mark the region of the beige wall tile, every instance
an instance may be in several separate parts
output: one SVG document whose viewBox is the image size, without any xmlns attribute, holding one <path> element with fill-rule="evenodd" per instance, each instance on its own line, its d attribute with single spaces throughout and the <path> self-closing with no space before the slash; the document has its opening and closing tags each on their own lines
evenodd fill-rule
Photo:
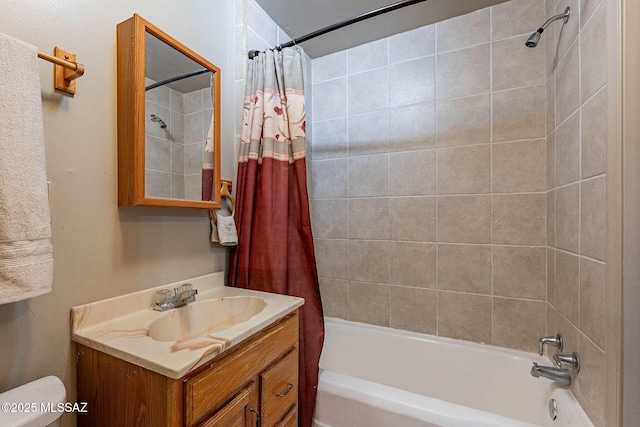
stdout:
<svg viewBox="0 0 640 427">
<path fill-rule="evenodd" d="M 492 43 L 492 87 L 494 91 L 500 90 L 520 88 L 520 87 L 540 85 L 546 83 L 546 68 L 540 65 L 545 63 L 546 50 L 544 46 L 539 46 L 534 49 L 523 49 L 522 35 Z"/>
<path fill-rule="evenodd" d="M 557 190 L 547 191 L 547 242 L 547 246 L 556 247 L 556 200 L 557 198 L 556 196 Z"/>
<path fill-rule="evenodd" d="M 320 277 L 346 279 L 348 278 L 349 240 L 323 239 L 314 239 L 314 245 L 318 275 Z"/>
<path fill-rule="evenodd" d="M 576 326 L 567 319 L 561 312 L 557 310 L 556 315 L 557 332 L 563 337 L 563 349 L 562 353 L 570 353 L 579 351 L 579 339 L 580 333 Z M 556 348 L 549 354 L 560 353 Z"/>
<path fill-rule="evenodd" d="M 390 194 L 395 196 L 412 195 L 424 195 L 435 194 L 436 190 L 436 169 L 435 164 L 436 160 L 435 149 L 396 153 L 389 154 L 390 171 Z"/>
<path fill-rule="evenodd" d="M 551 335 L 555 335 L 558 333 L 557 330 L 556 311 L 554 307 L 550 304 L 546 304 L 547 310 L 547 330 L 546 334 L 547 336 Z"/>
<path fill-rule="evenodd" d="M 579 323 L 579 257 L 562 251 L 556 251 L 556 309 L 569 320 L 576 325 Z"/>
<path fill-rule="evenodd" d="M 348 196 L 353 197 L 382 196 L 389 196 L 389 158 L 388 154 L 374 154 L 374 155 L 350 157 L 348 160 Z M 339 196 L 331 196 L 334 198 Z"/>
<path fill-rule="evenodd" d="M 437 309 L 437 292 L 425 289 L 421 289 L 391 286 L 390 291 L 390 326 L 394 328 L 435 335 L 437 332 L 437 321 L 436 317 Z"/>
<path fill-rule="evenodd" d="M 436 287 L 436 245 L 432 243 L 402 242 L 390 242 L 389 247 L 390 269 L 390 284 L 435 289 Z"/>
<path fill-rule="evenodd" d="M 343 222 L 348 217 L 348 238 L 353 239 L 389 240 L 389 198 L 375 198 L 357 199 L 353 198 L 348 201 L 349 209 L 347 217 L 333 216 L 333 222 Z"/>
<path fill-rule="evenodd" d="M 490 47 L 489 43 L 465 49 L 437 55 L 436 78 L 436 99 L 445 99 L 485 93 L 490 91 Z"/>
<path fill-rule="evenodd" d="M 539 337 L 544 335 L 546 327 L 546 305 L 544 301 L 536 302 L 502 298 L 494 298 L 493 307 L 493 344 L 532 352 L 537 350 Z"/>
<path fill-rule="evenodd" d="M 438 289 L 485 294 L 491 294 L 491 247 L 478 245 L 452 245 L 438 244 Z"/>
<path fill-rule="evenodd" d="M 347 117 L 343 117 L 334 119 L 313 123 L 313 132 L 312 145 L 313 159 L 317 160 L 341 157 L 346 157 L 348 154 L 348 148 Z"/>
<path fill-rule="evenodd" d="M 605 315 L 606 289 L 605 264 L 584 258 L 581 259 L 580 280 L 580 330 L 585 334 L 599 346 L 604 349 L 606 343 L 605 329 L 606 321 Z"/>
<path fill-rule="evenodd" d="M 461 145 L 467 145 L 479 143 L 487 143 L 491 141 L 491 94 L 483 94 L 468 97 L 445 100 L 441 100 L 437 102 L 437 111 L 436 115 L 437 125 L 437 143 L 438 147 Z"/>
<path fill-rule="evenodd" d="M 439 291 L 438 296 L 438 335 L 483 343 L 490 343 L 492 334 L 491 328 L 492 308 L 492 301 L 491 297 L 487 296 Z"/>
<path fill-rule="evenodd" d="M 435 54 L 435 25 L 429 25 L 394 35 L 389 38 L 389 61 L 391 64 L 416 58 Z"/>
<path fill-rule="evenodd" d="M 556 247 L 576 253 L 579 253 L 580 213 L 580 194 L 579 196 L 580 186 L 579 182 L 565 187 L 562 187 L 556 190 Z"/>
<path fill-rule="evenodd" d="M 546 136 L 546 122 L 545 102 L 546 88 L 543 84 L 539 86 L 497 92 L 493 94 L 493 140 L 497 142 L 517 140 L 542 138 Z"/>
<path fill-rule="evenodd" d="M 437 53 L 453 50 L 456 50 L 488 42 L 490 41 L 490 8 L 485 8 L 471 13 L 436 23 L 437 41 Z"/>
<path fill-rule="evenodd" d="M 606 138 L 607 120 L 606 116 L 607 106 L 607 92 L 606 88 L 599 92 L 582 106 L 581 113 L 581 172 L 582 178 L 586 178 L 604 173 L 606 170 Z"/>
<path fill-rule="evenodd" d="M 338 159 L 313 161 L 312 178 L 311 197 L 315 199 L 331 199 L 347 197 L 348 170 L 347 165 L 347 158 Z"/>
<path fill-rule="evenodd" d="M 499 193 L 530 192 L 543 191 L 547 189 L 546 179 L 547 169 L 546 141 L 542 138 L 538 140 L 493 144 L 492 175 L 493 183 L 492 190 Z"/>
<path fill-rule="evenodd" d="M 349 74 L 354 74 L 388 65 L 388 38 L 384 38 L 382 39 L 360 45 L 347 50 L 347 56 L 348 70 Z"/>
<path fill-rule="evenodd" d="M 546 169 L 547 173 L 547 189 L 550 190 L 554 189 L 556 186 L 556 135 L 554 131 L 546 138 L 547 144 L 546 152 L 547 156 L 547 165 Z"/>
<path fill-rule="evenodd" d="M 607 61 L 603 60 L 607 55 L 606 43 L 608 38 L 602 36 L 606 33 L 607 28 L 606 19 L 606 4 L 602 4 L 595 12 L 588 23 L 585 25 L 580 34 L 580 72 L 581 94 L 583 101 L 589 98 L 606 84 L 607 76 Z"/>
<path fill-rule="evenodd" d="M 351 239 L 349 242 L 349 254 L 348 258 L 349 272 L 349 280 L 389 284 L 389 241 L 364 241 Z"/>
<path fill-rule="evenodd" d="M 604 352 L 596 346 L 587 338 L 580 334 L 579 351 L 581 366 L 581 370 L 576 376 L 576 380 L 574 388 L 575 393 L 585 411 L 596 427 L 600 427 L 605 426 L 605 411 L 606 397 L 605 392 L 607 388 L 602 386 L 606 383 L 606 370 L 607 364 Z"/>
<path fill-rule="evenodd" d="M 331 238 L 344 239 L 348 238 L 348 227 L 349 223 L 348 208 L 348 202 L 345 198 L 340 200 L 314 200 L 312 208 L 312 217 L 313 235 L 317 238 Z"/>
<path fill-rule="evenodd" d="M 547 136 L 554 131 L 556 127 L 555 112 L 555 97 L 556 93 L 555 78 L 555 74 L 547 80 L 546 87 L 546 122 Z"/>
<path fill-rule="evenodd" d="M 491 191 L 491 147 L 487 145 L 447 148 L 441 148 L 437 150 L 437 188 L 438 194 L 457 194 L 464 193 L 468 194 L 487 193 Z"/>
<path fill-rule="evenodd" d="M 580 177 L 580 112 L 577 111 L 555 131 L 556 137 L 555 141 L 556 145 L 556 185 L 559 186 L 577 181 Z"/>
<path fill-rule="evenodd" d="M 604 261 L 606 254 L 606 176 L 602 176 L 589 180 L 583 181 L 581 185 L 581 201 L 580 232 L 580 253 L 593 258 Z"/>
<path fill-rule="evenodd" d="M 435 57 L 427 57 L 425 58 L 420 58 L 405 62 L 393 64 L 389 67 L 389 103 L 390 107 L 394 107 L 432 101 L 435 99 Z"/>
<path fill-rule="evenodd" d="M 370 112 L 385 109 L 389 107 L 389 68 L 385 67 L 356 74 L 350 74 L 348 78 L 348 86 L 343 96 L 346 96 L 349 101 L 347 106 L 349 115 Z M 377 96 L 363 96 L 370 93 Z"/>
<path fill-rule="evenodd" d="M 350 156 L 363 155 L 388 152 L 389 148 L 389 119 L 387 110 L 382 110 L 357 115 L 353 115 L 348 118 L 348 151 Z"/>
<path fill-rule="evenodd" d="M 546 249 L 542 247 L 509 247 L 493 246 L 493 294 L 498 296 L 544 300 L 546 295 Z"/>
<path fill-rule="evenodd" d="M 389 286 L 369 283 L 349 282 L 349 320 L 383 326 L 389 326 Z"/>
<path fill-rule="evenodd" d="M 396 107 L 389 109 L 389 152 L 434 148 L 436 144 L 435 113 L 435 102 L 428 102 L 413 105 Z"/>
<path fill-rule="evenodd" d="M 317 121 L 341 117 L 347 115 L 347 76 L 341 78 L 320 83 L 314 84 L 312 89 L 314 94 L 312 104 L 314 115 L 313 119 Z"/>
<path fill-rule="evenodd" d="M 320 278 L 319 281 L 323 312 L 324 316 L 337 317 L 343 319 L 348 319 L 348 293 L 349 289 L 348 285 L 348 281 L 335 279 L 324 278 Z"/>
<path fill-rule="evenodd" d="M 530 28 L 530 27 L 542 24 L 546 18 L 544 1 L 540 0 L 512 0 L 492 7 L 492 40 L 498 40 L 534 31 L 538 28 Z"/>
<path fill-rule="evenodd" d="M 547 285 L 546 294 L 547 302 L 555 306 L 556 300 L 555 296 L 556 294 L 556 288 L 555 281 L 556 283 L 555 272 L 555 250 L 547 246 L 546 251 L 546 260 L 547 272 L 546 287 Z"/>
<path fill-rule="evenodd" d="M 561 123 L 578 109 L 580 105 L 579 70 L 579 47 L 577 43 L 574 43 L 568 53 L 560 62 L 557 68 L 556 75 L 556 123 Z"/>
<path fill-rule="evenodd" d="M 391 240 L 407 241 L 417 241 L 434 242 L 436 239 L 436 196 L 427 196 L 425 197 L 393 197 L 389 199 L 390 206 L 389 210 L 390 222 L 390 236 Z"/>
<path fill-rule="evenodd" d="M 559 22 L 555 23 L 555 42 L 557 45 L 558 58 L 561 58 L 566 55 L 571 46 L 575 41 L 578 36 L 579 28 L 579 21 L 578 17 L 579 5 L 579 0 L 558 0 L 556 4 L 554 15 L 564 13 L 566 7 L 570 7 L 571 11 L 571 16 L 567 23 L 563 25 Z"/>
<path fill-rule="evenodd" d="M 492 227 L 494 244 L 507 244 L 541 246 L 545 244 L 546 228 L 546 194 L 530 194 L 496 195 L 492 196 L 493 210 Z"/>
<path fill-rule="evenodd" d="M 462 243 L 491 243 L 491 198 L 487 195 L 475 195 L 473 196 L 439 196 L 437 204 L 437 237 L 439 242 Z"/>
</svg>

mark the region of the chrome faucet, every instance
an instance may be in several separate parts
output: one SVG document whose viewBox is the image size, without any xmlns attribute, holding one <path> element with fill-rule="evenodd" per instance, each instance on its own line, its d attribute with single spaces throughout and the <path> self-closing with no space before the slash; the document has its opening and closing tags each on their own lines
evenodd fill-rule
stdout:
<svg viewBox="0 0 640 427">
<path fill-rule="evenodd" d="M 554 354 L 553 360 L 557 367 L 561 368 L 564 365 L 572 367 L 575 372 L 580 372 L 580 362 L 579 357 L 577 352 L 573 352 L 572 354 Z"/>
<path fill-rule="evenodd" d="M 191 289 L 191 284 L 186 284 L 172 290 L 167 289 L 161 290 L 156 292 L 156 301 L 153 307 L 154 310 L 159 311 L 164 311 L 183 306 L 191 302 L 195 301 L 195 297 L 198 292 L 196 289 Z"/>
<path fill-rule="evenodd" d="M 558 351 L 562 351 L 563 347 L 563 342 L 562 337 L 559 333 L 555 336 L 547 336 L 539 338 L 539 343 L 538 354 L 542 357 L 544 350 L 544 345 L 549 345 L 558 348 Z"/>
<path fill-rule="evenodd" d="M 538 365 L 538 363 L 534 362 L 531 371 L 531 375 L 537 378 L 543 377 L 551 380 L 557 382 L 561 383 L 567 386 L 570 386 L 572 378 L 570 372 L 566 369 L 543 366 Z"/>
</svg>

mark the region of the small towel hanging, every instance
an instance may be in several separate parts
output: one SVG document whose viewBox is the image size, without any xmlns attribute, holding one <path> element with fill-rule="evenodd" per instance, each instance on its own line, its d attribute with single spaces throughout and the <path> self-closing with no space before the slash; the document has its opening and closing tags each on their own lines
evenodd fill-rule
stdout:
<svg viewBox="0 0 640 427">
<path fill-rule="evenodd" d="M 221 185 L 221 200 L 226 197 L 230 202 L 230 208 L 231 214 L 228 216 L 218 216 L 214 210 L 211 210 L 211 241 L 224 246 L 235 246 L 238 242 L 237 231 L 234 219 L 235 211 L 235 200 L 230 191 L 231 181 L 226 180 L 222 180 Z"/>
</svg>

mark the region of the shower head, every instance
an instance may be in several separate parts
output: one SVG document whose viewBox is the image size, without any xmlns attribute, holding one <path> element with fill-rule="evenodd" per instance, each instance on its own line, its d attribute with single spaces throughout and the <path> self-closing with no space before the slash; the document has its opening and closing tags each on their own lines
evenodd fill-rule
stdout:
<svg viewBox="0 0 640 427">
<path fill-rule="evenodd" d="M 526 42 L 525 45 L 530 48 L 533 48 L 537 46 L 540 40 L 542 32 L 544 31 L 541 27 L 540 29 L 532 34 Z"/>
<path fill-rule="evenodd" d="M 168 126 L 166 124 L 160 117 L 156 116 L 158 115 L 152 114 L 150 116 L 152 122 L 156 122 L 159 123 L 161 128 L 164 129 Z"/>
<path fill-rule="evenodd" d="M 529 37 L 525 43 L 526 46 L 530 48 L 535 48 L 538 44 L 540 40 L 541 35 L 550 23 L 563 18 L 563 23 L 568 22 L 570 14 L 570 9 L 571 8 L 567 7 L 564 12 L 564 13 L 556 15 L 550 18 L 535 32 Z"/>
</svg>

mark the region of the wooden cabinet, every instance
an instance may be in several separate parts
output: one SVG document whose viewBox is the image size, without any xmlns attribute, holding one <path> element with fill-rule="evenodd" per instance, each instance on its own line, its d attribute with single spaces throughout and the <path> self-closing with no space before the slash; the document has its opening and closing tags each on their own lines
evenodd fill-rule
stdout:
<svg viewBox="0 0 640 427">
<path fill-rule="evenodd" d="M 180 379 L 172 379 L 77 343 L 78 363 L 78 401 L 88 402 L 88 413 L 78 414 L 78 426 L 104 427 L 119 426 L 159 427 L 164 426 L 206 427 L 267 426 L 297 426 L 298 370 L 298 313 L 295 311 L 199 368 Z"/>
</svg>

